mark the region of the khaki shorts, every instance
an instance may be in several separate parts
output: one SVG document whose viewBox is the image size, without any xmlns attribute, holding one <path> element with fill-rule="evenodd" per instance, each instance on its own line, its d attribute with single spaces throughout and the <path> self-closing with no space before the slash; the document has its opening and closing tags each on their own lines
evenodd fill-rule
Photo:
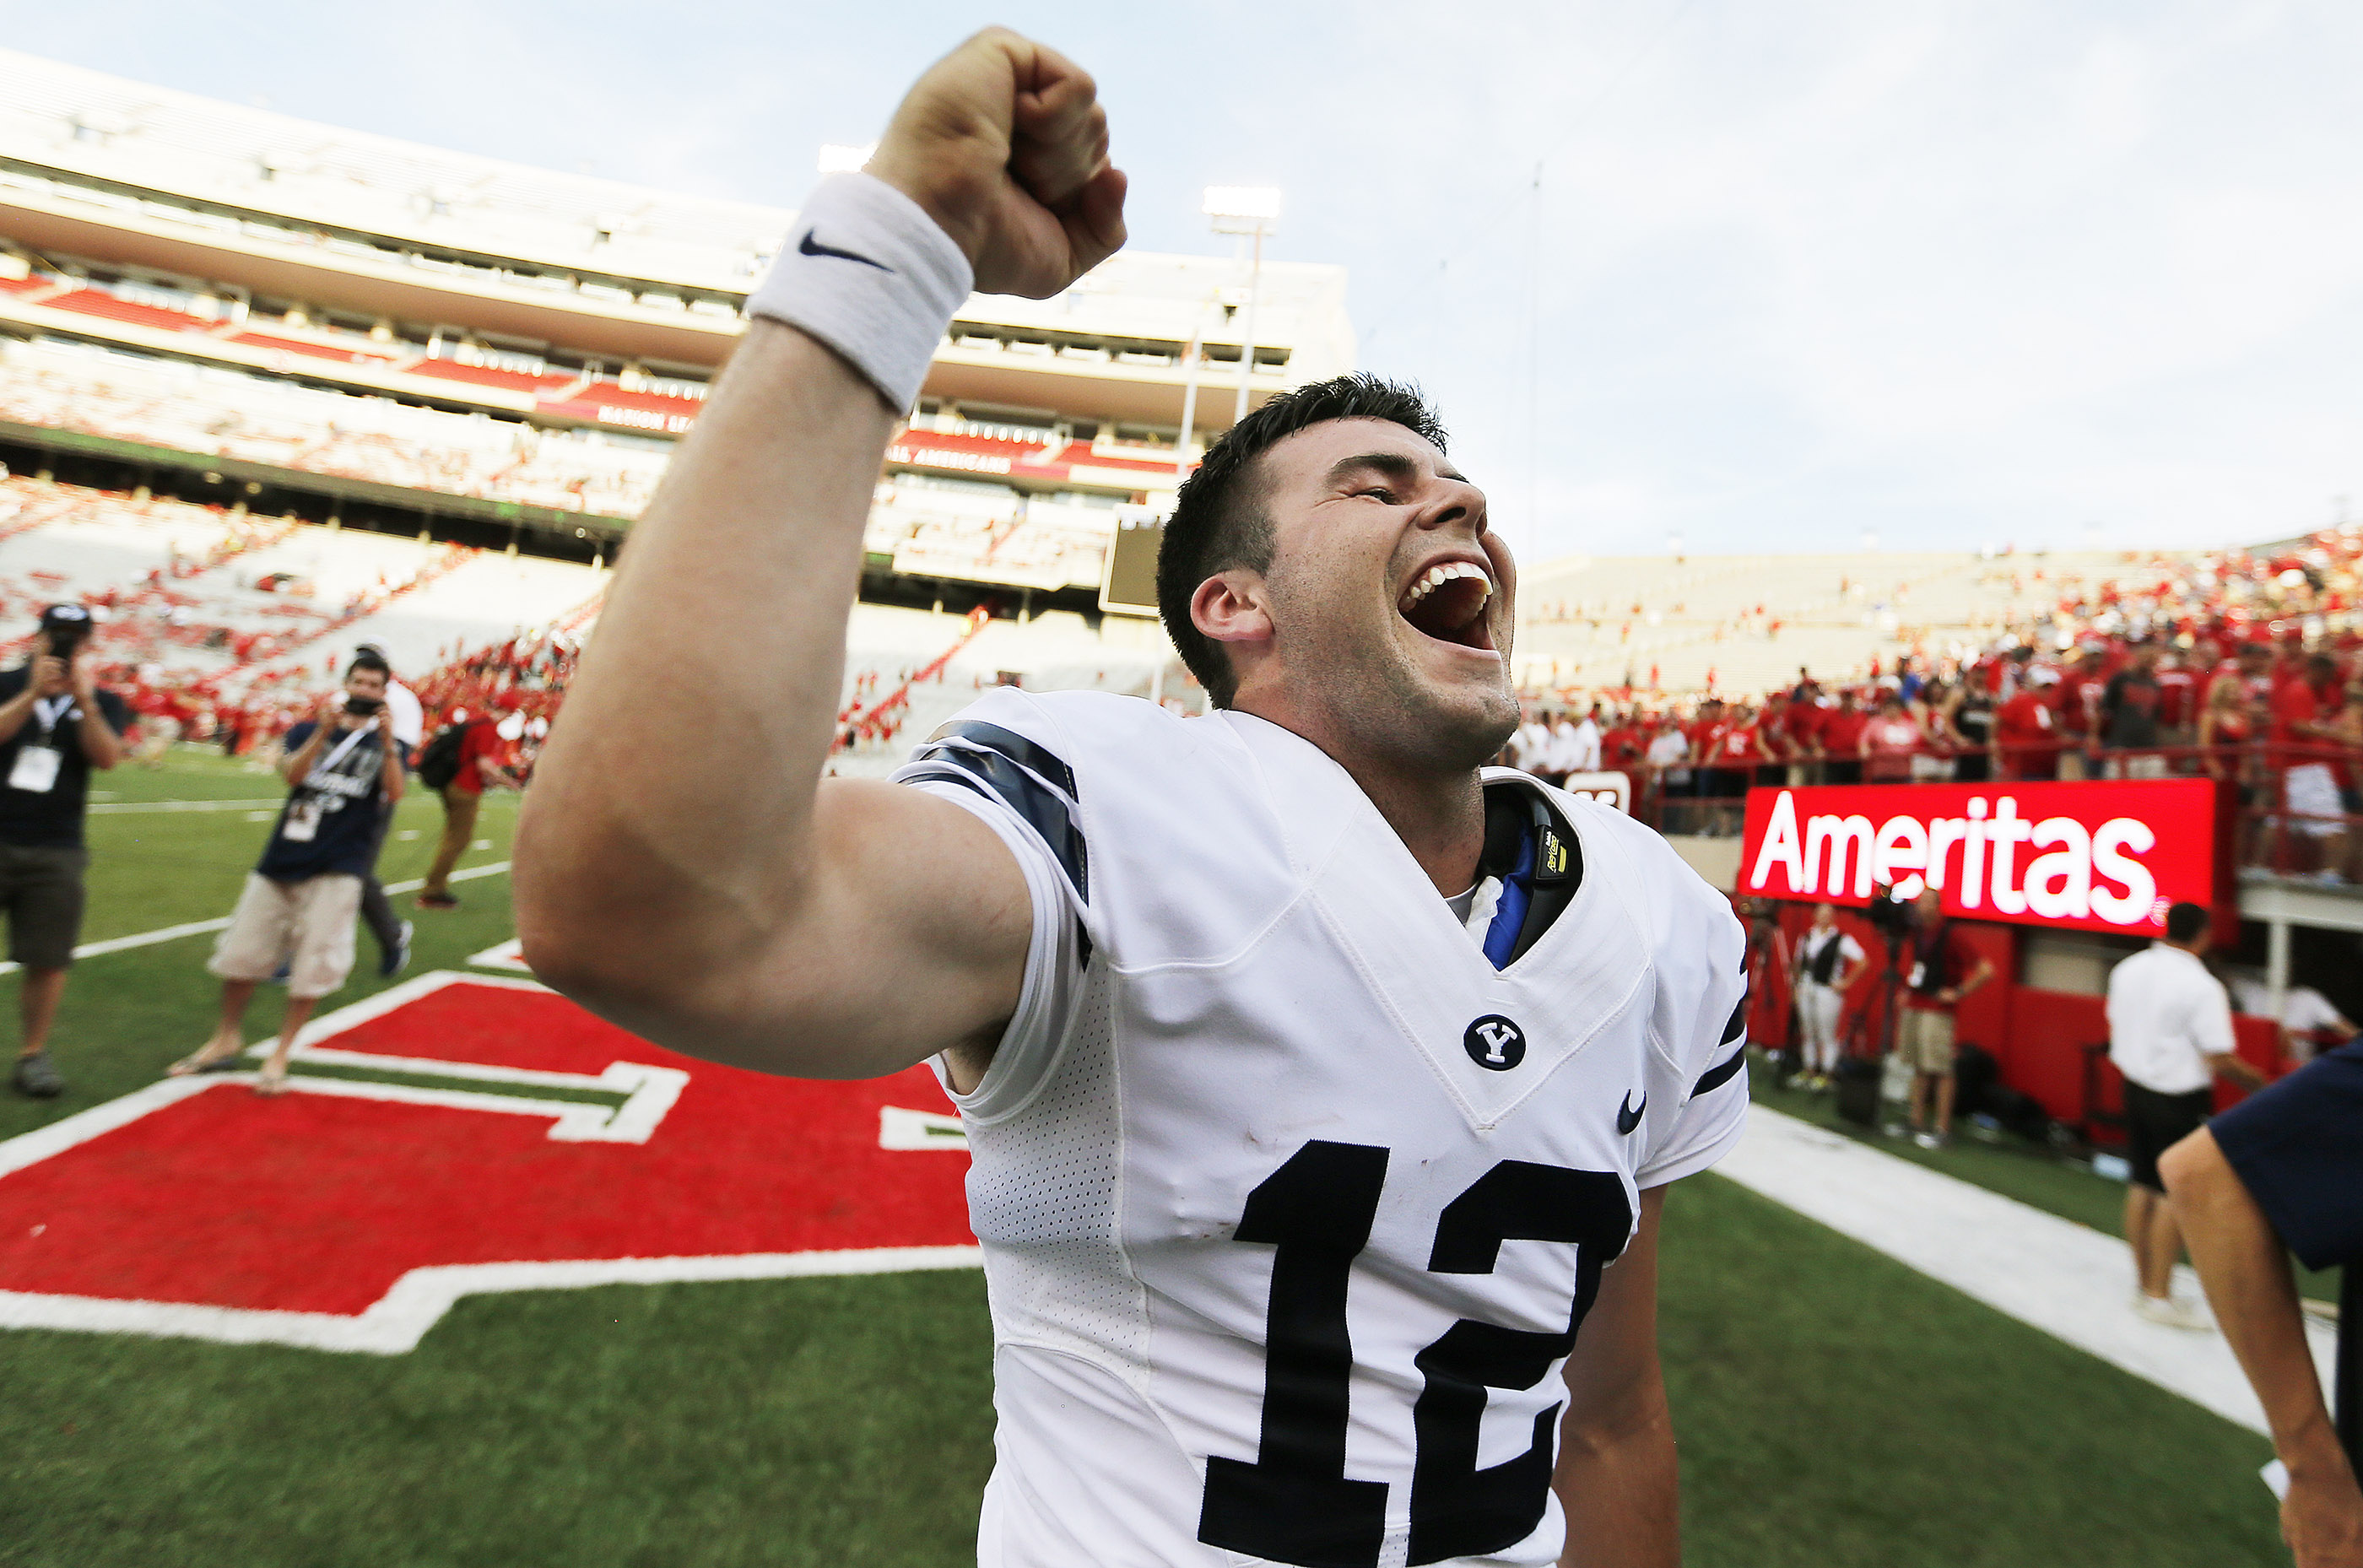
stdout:
<svg viewBox="0 0 2363 1568">
<path fill-rule="evenodd" d="M 1955 1018 L 1949 1011 L 1907 1007 L 1902 1011 L 1897 1034 L 1897 1054 L 1916 1072 L 1942 1074 L 1953 1072 L 1955 1062 Z"/>
<path fill-rule="evenodd" d="M 361 890 L 361 878 L 338 873 L 283 884 L 256 873 L 250 873 L 227 929 L 221 933 L 207 968 L 225 980 L 261 983 L 271 979 L 283 960 L 289 964 L 289 995 L 298 999 L 316 999 L 340 988 L 355 962 L 355 929 Z"/>
</svg>

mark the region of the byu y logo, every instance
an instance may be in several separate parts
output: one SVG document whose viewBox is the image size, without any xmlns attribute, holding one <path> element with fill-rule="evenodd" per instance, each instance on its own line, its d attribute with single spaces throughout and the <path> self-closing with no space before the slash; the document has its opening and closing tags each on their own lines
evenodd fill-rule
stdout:
<svg viewBox="0 0 2363 1568">
<path fill-rule="evenodd" d="M 1507 1071 L 1517 1067 L 1525 1053 L 1526 1044 L 1522 1029 L 1514 1022 L 1501 1015 L 1488 1015 L 1472 1021 L 1464 1033 L 1464 1050 L 1475 1063 L 1491 1071 Z"/>
</svg>

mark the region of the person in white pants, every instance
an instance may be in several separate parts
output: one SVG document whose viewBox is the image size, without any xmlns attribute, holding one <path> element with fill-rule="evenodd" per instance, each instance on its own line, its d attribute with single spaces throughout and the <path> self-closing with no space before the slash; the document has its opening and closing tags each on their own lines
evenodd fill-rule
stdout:
<svg viewBox="0 0 2363 1568">
<path fill-rule="evenodd" d="M 1827 1090 L 1839 1055 L 1837 1030 L 1845 994 L 1867 960 L 1865 951 L 1855 939 L 1837 929 L 1836 906 L 1826 901 L 1815 906 L 1813 925 L 1798 948 L 1794 992 L 1804 1043 L 1803 1082 L 1808 1089 Z"/>
</svg>

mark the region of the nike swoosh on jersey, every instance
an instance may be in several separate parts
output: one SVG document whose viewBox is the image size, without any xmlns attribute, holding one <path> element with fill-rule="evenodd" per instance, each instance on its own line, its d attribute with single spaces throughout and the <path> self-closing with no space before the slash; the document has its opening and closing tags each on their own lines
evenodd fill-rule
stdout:
<svg viewBox="0 0 2363 1568">
<path fill-rule="evenodd" d="M 1630 1105 L 1629 1090 L 1619 1108 L 1616 1117 L 1617 1130 L 1620 1135 L 1629 1135 L 1639 1123 L 1646 1108 L 1647 1096 L 1645 1091 L 1640 1106 Z"/>
<path fill-rule="evenodd" d="M 871 267 L 893 275 L 895 270 L 882 262 L 859 253 L 826 246 L 816 242 L 814 229 L 808 228 L 798 243 L 799 253 L 808 256 L 827 257 L 849 261 Z"/>
</svg>

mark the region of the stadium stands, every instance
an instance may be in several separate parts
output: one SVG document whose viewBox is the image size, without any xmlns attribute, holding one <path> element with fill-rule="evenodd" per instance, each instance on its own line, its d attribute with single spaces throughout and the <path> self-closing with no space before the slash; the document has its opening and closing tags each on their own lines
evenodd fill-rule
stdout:
<svg viewBox="0 0 2363 1568">
<path fill-rule="evenodd" d="M 546 430 L 523 424 L 420 407 L 381 397 L 354 396 L 266 377 L 60 345 L 17 343 L 0 348 L 0 420 L 86 434 L 425 492 L 516 502 L 613 518 L 637 516 L 662 473 L 665 452 L 590 433 Z"/>
<path fill-rule="evenodd" d="M 103 615 L 93 646 L 107 681 L 138 696 L 143 712 L 307 700 L 359 641 L 380 642 L 403 672 L 432 671 L 460 650 L 501 643 L 528 628 L 582 624 L 582 607 L 597 597 L 605 573 L 584 566 L 261 517 L 159 497 L 129 496 L 14 476 L 0 487 L 0 614 L 13 624 L 0 654 L 20 655 L 40 606 L 64 599 L 90 604 Z"/>
<path fill-rule="evenodd" d="M 1992 630 L 2038 611 L 2060 574 L 2104 573 L 2124 564 L 2122 557 L 2100 554 L 2047 557 L 2034 562 L 1959 553 L 1576 559 L 1536 567 L 1522 581 L 1523 615 L 1517 648 L 1523 679 L 1535 687 L 1627 685 L 1676 693 L 1714 686 L 1727 693 L 1756 694 L 1793 681 L 1801 664 L 1829 679 L 1868 674 L 1871 661 L 1912 651 L 1956 658 L 1980 646 Z"/>
</svg>

